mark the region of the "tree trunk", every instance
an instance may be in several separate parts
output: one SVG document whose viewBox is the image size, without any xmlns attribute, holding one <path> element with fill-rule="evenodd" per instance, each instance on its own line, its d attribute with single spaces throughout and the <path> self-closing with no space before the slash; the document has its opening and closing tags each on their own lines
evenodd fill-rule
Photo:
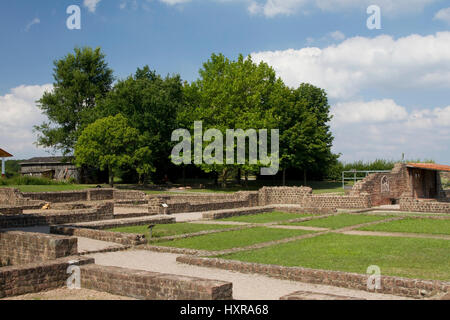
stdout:
<svg viewBox="0 0 450 320">
<path fill-rule="evenodd" d="M 218 172 L 215 171 L 214 174 L 214 183 L 215 187 L 218 187 L 219 183 L 218 182 Z"/>
<path fill-rule="evenodd" d="M 245 171 L 245 187 L 248 188 L 248 173 L 249 172 Z"/>
<path fill-rule="evenodd" d="M 114 175 L 112 170 L 110 168 L 109 171 L 109 175 L 110 185 L 112 189 L 114 186 Z"/>
<path fill-rule="evenodd" d="M 241 181 L 242 173 L 241 168 L 238 168 L 237 175 L 237 176 L 236 180 L 238 185 L 241 185 Z"/>
<path fill-rule="evenodd" d="M 227 184 L 227 174 L 228 170 L 227 169 L 223 169 L 222 174 L 222 188 L 226 188 Z"/>
<path fill-rule="evenodd" d="M 304 169 L 304 185 L 306 188 L 307 184 L 307 171 L 308 170 Z"/>
</svg>

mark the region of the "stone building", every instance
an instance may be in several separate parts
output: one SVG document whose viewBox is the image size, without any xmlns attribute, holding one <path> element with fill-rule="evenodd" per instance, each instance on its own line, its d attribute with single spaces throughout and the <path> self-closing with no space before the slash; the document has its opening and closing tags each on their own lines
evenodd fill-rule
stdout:
<svg viewBox="0 0 450 320">
<path fill-rule="evenodd" d="M 64 157 L 37 157 L 24 161 L 20 163 L 22 176 L 28 176 L 45 177 L 50 179 L 61 180 L 76 179 L 74 180 L 79 181 L 80 177 L 80 171 L 75 165 L 71 163 L 71 159 Z"/>
<path fill-rule="evenodd" d="M 420 200 L 441 200 L 445 201 L 449 198 L 442 186 L 440 172 L 450 172 L 450 166 L 427 163 L 398 163 L 390 173 L 378 173 L 370 175 L 356 184 L 351 191 L 352 194 L 369 193 L 371 200 L 371 204 L 375 206 L 399 203 L 400 199 L 405 197 Z"/>
</svg>

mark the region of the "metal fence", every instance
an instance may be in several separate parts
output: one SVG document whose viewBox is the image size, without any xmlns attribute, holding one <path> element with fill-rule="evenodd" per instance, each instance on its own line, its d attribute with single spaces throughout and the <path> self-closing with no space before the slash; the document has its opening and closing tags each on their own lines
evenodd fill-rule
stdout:
<svg viewBox="0 0 450 320">
<path fill-rule="evenodd" d="M 351 170 L 349 171 L 343 171 L 342 174 L 342 181 L 343 189 L 346 189 L 345 181 L 354 181 L 355 185 L 357 181 L 365 179 L 368 175 L 376 173 L 389 173 L 392 171 L 384 170 L 375 171 L 373 170 L 366 171 Z"/>
</svg>

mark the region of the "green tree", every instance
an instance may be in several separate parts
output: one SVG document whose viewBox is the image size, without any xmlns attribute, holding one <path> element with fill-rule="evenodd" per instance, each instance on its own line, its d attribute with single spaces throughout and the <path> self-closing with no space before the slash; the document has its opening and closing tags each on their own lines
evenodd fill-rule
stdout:
<svg viewBox="0 0 450 320">
<path fill-rule="evenodd" d="M 177 129 L 177 113 L 181 106 L 183 99 L 182 81 L 178 75 L 163 78 L 154 71 L 150 71 L 150 67 L 146 66 L 141 69 L 137 69 L 136 73 L 124 80 L 118 81 L 106 98 L 99 103 L 97 113 L 103 116 L 113 116 L 119 113 L 126 117 L 132 126 L 137 129 L 142 137 L 143 142 L 152 150 L 151 156 L 148 160 L 149 165 L 154 167 L 157 175 L 155 178 L 160 179 L 167 173 L 170 162 L 169 158 L 172 148 L 171 135 L 173 130 Z"/>
<path fill-rule="evenodd" d="M 193 130 L 193 121 L 202 121 L 204 131 L 213 128 L 219 130 L 225 138 L 227 129 L 240 129 L 244 130 L 253 129 L 276 129 L 277 121 L 273 114 L 274 108 L 281 102 L 280 97 L 284 84 L 277 78 L 274 70 L 265 63 L 255 64 L 250 57 L 245 58 L 241 54 L 236 61 L 232 61 L 221 54 L 213 54 L 200 71 L 200 78 L 196 81 L 185 86 L 185 109 L 180 112 L 180 118 L 185 127 Z M 206 172 L 217 172 L 224 184 L 230 173 L 235 173 L 237 168 L 245 172 L 256 172 L 260 166 L 249 164 L 246 156 L 246 163 L 238 165 L 218 164 L 202 164 L 201 168 Z M 224 154 L 223 160 L 227 159 Z"/>
<path fill-rule="evenodd" d="M 331 119 L 330 108 L 326 93 L 324 90 L 309 84 L 301 84 L 298 88 L 290 91 L 289 103 L 280 108 L 277 108 L 276 112 L 280 120 L 279 124 L 281 133 L 280 141 L 281 149 L 281 165 L 283 169 L 291 168 L 302 169 L 304 173 L 304 182 L 306 185 L 307 172 L 318 170 L 325 172 L 336 162 L 338 155 L 334 155 L 331 151 L 332 145 L 334 139 L 330 129 L 329 123 Z M 283 181 L 285 177 L 283 173 Z"/>
<path fill-rule="evenodd" d="M 147 160 L 151 157 L 151 152 L 149 148 L 143 145 L 143 140 L 138 130 L 130 126 L 129 122 L 123 115 L 120 114 L 100 119 L 89 125 L 82 132 L 75 146 L 75 163 L 79 166 L 87 165 L 104 170 L 108 170 L 111 187 L 114 185 L 114 178 L 122 167 L 127 166 L 135 166 L 140 174 L 147 174 L 154 169 Z"/>
<path fill-rule="evenodd" d="M 55 149 L 60 151 L 65 155 L 72 153 L 78 138 L 85 127 L 96 120 L 94 109 L 99 99 L 103 98 L 110 91 L 113 80 L 113 72 L 105 61 L 105 56 L 99 48 L 95 49 L 87 47 L 81 49 L 77 48 L 71 53 L 61 59 L 54 62 L 54 75 L 53 91 L 45 93 L 38 102 L 38 106 L 48 118 L 46 122 L 34 128 L 39 133 L 37 144 L 41 146 Z"/>
</svg>

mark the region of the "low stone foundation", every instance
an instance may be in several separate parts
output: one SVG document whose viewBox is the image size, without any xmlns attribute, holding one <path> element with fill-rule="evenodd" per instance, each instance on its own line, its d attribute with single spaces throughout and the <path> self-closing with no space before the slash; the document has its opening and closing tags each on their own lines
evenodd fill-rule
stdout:
<svg viewBox="0 0 450 320">
<path fill-rule="evenodd" d="M 22 214 L 23 212 L 23 211 L 22 207 L 16 206 L 10 206 L 2 205 L 4 206 L 0 206 L 0 214 L 5 215 L 9 215 Z"/>
<path fill-rule="evenodd" d="M 450 202 L 443 202 L 435 200 L 422 200 L 424 199 L 419 200 L 417 199 L 404 197 L 400 199 L 400 210 L 410 212 L 422 212 L 445 213 L 450 213 Z"/>
<path fill-rule="evenodd" d="M 15 231 L 7 231 L 9 232 L 0 231 L 0 266 L 18 265 L 46 261 L 77 254 L 77 238 L 68 237 L 35 233 L 31 233 Z"/>
<path fill-rule="evenodd" d="M 202 258 L 190 256 L 182 256 L 177 258 L 177 262 L 204 267 L 215 268 L 245 273 L 260 274 L 279 279 L 309 283 L 328 285 L 359 290 L 369 291 L 367 285 L 368 275 L 335 271 L 319 270 L 297 267 L 285 267 L 274 265 L 268 265 L 218 259 Z M 418 298 L 431 297 L 436 295 L 445 294 L 450 292 L 450 282 L 419 280 L 388 276 L 381 276 L 381 289 L 375 292 Z"/>
<path fill-rule="evenodd" d="M 172 214 L 192 212 L 203 212 L 216 210 L 242 208 L 249 207 L 253 207 L 258 205 L 258 192 L 239 192 L 232 194 L 219 194 L 207 195 L 191 193 L 193 194 L 155 196 L 151 197 L 148 202 L 149 209 L 149 213 L 154 215 L 163 214 L 167 215 Z"/>
<path fill-rule="evenodd" d="M 232 283 L 175 275 L 127 269 L 116 267 L 109 267 L 94 265 L 81 266 L 81 284 L 83 288 L 95 290 L 145 300 L 232 300 Z"/>
<path fill-rule="evenodd" d="M 37 200 L 52 203 L 76 202 L 81 201 L 93 201 L 114 200 L 114 189 L 100 189 L 91 189 L 76 191 L 45 192 L 40 192 L 22 193 L 23 197 L 33 200 Z"/>
<path fill-rule="evenodd" d="M 70 275 L 67 271 L 70 265 L 77 265 L 79 266 L 87 264 L 94 263 L 94 259 L 90 258 L 74 256 L 75 257 L 67 257 L 55 260 L 29 264 L 18 266 L 12 266 L 0 268 L 0 298 L 9 297 L 55 289 L 64 287 Z"/>
<path fill-rule="evenodd" d="M 146 235 L 130 234 L 124 233 L 82 228 L 77 228 L 62 226 L 50 226 L 50 233 L 55 234 L 72 236 L 88 238 L 101 241 L 112 242 L 120 244 L 127 246 L 133 246 L 147 243 Z"/>
<path fill-rule="evenodd" d="M 49 211 L 41 210 L 31 214 L 11 215 L 4 215 L 0 216 L 0 229 L 41 226 L 82 222 L 114 219 L 114 202 L 105 202 L 97 204 L 94 208 L 66 211 Z"/>
</svg>

